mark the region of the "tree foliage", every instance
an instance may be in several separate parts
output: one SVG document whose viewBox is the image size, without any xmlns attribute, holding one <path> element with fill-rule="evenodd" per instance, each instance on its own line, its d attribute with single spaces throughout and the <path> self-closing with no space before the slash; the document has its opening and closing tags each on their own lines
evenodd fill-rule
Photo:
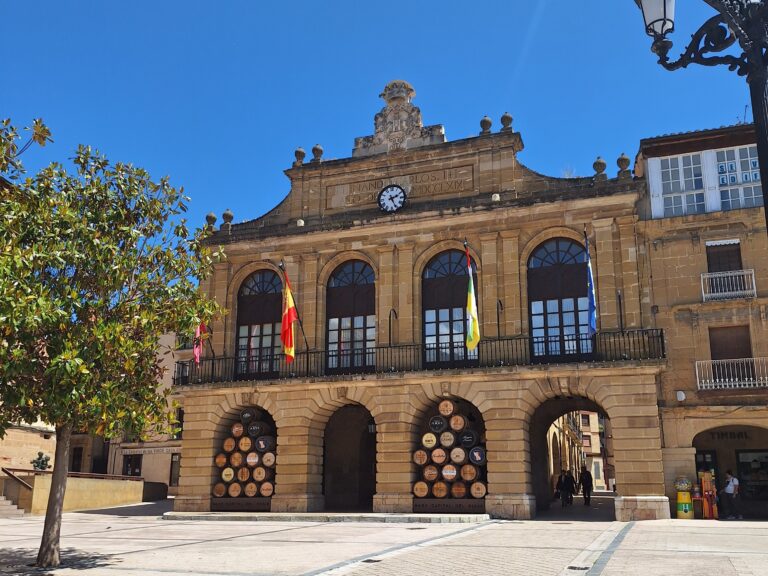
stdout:
<svg viewBox="0 0 768 576">
<path fill-rule="evenodd" d="M 203 242 L 210 229 L 189 230 L 183 216 L 189 199 L 166 178 L 154 181 L 146 171 L 128 164 L 112 163 L 87 145 L 78 147 L 70 169 L 56 162 L 28 178 L 18 157 L 33 143 L 45 145 L 51 135 L 41 120 L 32 124 L 30 141 L 19 147 L 19 133 L 7 120 L 0 125 L 0 247 L 0 437 L 11 423 L 43 421 L 55 425 L 61 443 L 61 430 L 74 431 L 114 436 L 123 432 L 151 434 L 161 429 L 171 417 L 165 391 L 157 387 L 162 374 L 158 354 L 158 337 L 165 333 L 191 334 L 200 322 L 208 322 L 219 308 L 198 289 L 198 282 L 207 276 L 217 256 Z"/>
</svg>

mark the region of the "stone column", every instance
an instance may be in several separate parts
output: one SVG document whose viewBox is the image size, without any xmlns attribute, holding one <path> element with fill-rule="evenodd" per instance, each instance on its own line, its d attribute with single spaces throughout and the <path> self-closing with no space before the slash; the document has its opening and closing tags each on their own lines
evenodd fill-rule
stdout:
<svg viewBox="0 0 768 576">
<path fill-rule="evenodd" d="M 592 263 L 597 292 L 598 330 L 613 330 L 618 328 L 617 302 L 616 295 L 616 272 L 614 266 L 613 218 L 593 220 L 593 225 L 595 232 L 595 246 L 590 246 L 592 253 Z"/>
<path fill-rule="evenodd" d="M 310 349 L 318 348 L 318 339 L 323 339 L 322 330 L 318 330 L 317 326 L 324 326 L 324 322 L 318 319 L 318 289 L 317 285 L 318 279 L 318 265 L 319 255 L 315 252 L 300 256 L 300 275 L 293 281 L 301 291 L 296 295 L 300 298 L 299 309 Z M 300 333 L 300 329 L 297 325 L 297 337 L 301 339 L 296 351 L 304 351 L 303 338 Z"/>
<path fill-rule="evenodd" d="M 622 299 L 624 314 L 624 328 L 639 328 L 641 324 L 641 317 L 640 286 L 638 272 L 637 238 L 635 232 L 635 225 L 636 217 L 629 217 L 618 220 L 621 249 L 621 281 L 623 288 Z"/>
<path fill-rule="evenodd" d="M 392 314 L 392 326 L 390 331 L 390 311 L 394 308 L 399 316 L 399 313 L 395 304 L 395 288 L 394 248 L 390 246 L 386 246 L 378 248 L 378 275 L 376 288 L 377 332 L 377 346 L 394 345 L 399 342 L 397 328 L 398 322 Z M 392 342 L 388 341 L 390 332 L 392 335 Z"/>
<path fill-rule="evenodd" d="M 500 231 L 501 243 L 501 250 L 498 256 L 500 263 L 500 272 L 501 298 L 504 308 L 502 316 L 503 327 L 501 331 L 502 335 L 509 336 L 522 334 L 524 325 L 527 325 L 527 313 L 522 309 L 520 276 L 519 230 Z"/>
<path fill-rule="evenodd" d="M 377 458 L 376 491 L 373 501 L 373 511 L 383 513 L 410 513 L 413 509 L 413 498 L 411 490 L 413 478 L 411 455 L 414 444 L 411 425 L 401 420 L 401 414 L 397 412 L 388 412 L 380 415 L 378 419 L 386 421 L 377 422 Z"/>
<path fill-rule="evenodd" d="M 417 308 L 420 312 L 421 307 L 414 304 L 414 295 L 413 291 L 414 279 L 421 272 L 413 270 L 413 244 L 397 244 L 396 285 L 393 285 L 395 306 L 398 311 L 398 342 L 402 344 L 414 343 L 416 336 L 416 332 L 414 328 L 414 321 L 419 322 L 420 318 L 414 318 L 414 314 Z"/>
<path fill-rule="evenodd" d="M 234 332 L 237 320 L 231 314 L 214 319 L 211 328 L 213 332 L 211 339 L 211 344 L 217 356 L 221 356 L 234 355 L 234 351 L 229 349 L 232 344 L 231 339 Z M 222 262 L 214 264 L 213 273 L 209 281 L 208 296 L 214 298 L 222 307 L 230 308 L 232 304 L 228 301 L 227 294 L 231 278 L 231 265 L 227 262 Z"/>
<path fill-rule="evenodd" d="M 496 308 L 498 297 L 498 279 L 497 234 L 484 234 L 480 236 L 481 245 L 480 250 L 482 261 L 482 269 L 478 280 L 481 285 L 479 289 L 479 306 L 481 310 L 481 338 L 495 338 L 499 329 L 496 325 Z"/>
</svg>

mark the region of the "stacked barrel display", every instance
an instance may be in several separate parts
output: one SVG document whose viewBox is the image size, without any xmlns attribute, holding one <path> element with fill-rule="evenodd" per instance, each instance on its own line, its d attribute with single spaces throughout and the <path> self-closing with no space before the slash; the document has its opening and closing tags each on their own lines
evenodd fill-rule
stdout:
<svg viewBox="0 0 768 576">
<path fill-rule="evenodd" d="M 214 458 L 214 463 L 217 469 L 218 478 L 213 487 L 213 496 L 217 498 L 252 498 L 257 497 L 270 498 L 274 492 L 274 472 L 276 460 L 276 442 L 274 421 L 269 416 L 254 408 L 245 408 L 240 415 L 240 421 L 233 424 L 230 428 L 230 435 L 223 440 L 221 450 Z"/>
<path fill-rule="evenodd" d="M 432 498 L 441 499 L 483 499 L 487 493 L 486 476 L 486 455 L 484 443 L 484 432 L 478 418 L 474 417 L 469 410 L 462 410 L 460 402 L 447 399 L 439 403 L 436 414 L 430 415 L 420 439 L 420 447 L 413 452 L 413 462 L 419 467 L 418 478 L 413 487 L 413 495 L 420 499 Z"/>
</svg>

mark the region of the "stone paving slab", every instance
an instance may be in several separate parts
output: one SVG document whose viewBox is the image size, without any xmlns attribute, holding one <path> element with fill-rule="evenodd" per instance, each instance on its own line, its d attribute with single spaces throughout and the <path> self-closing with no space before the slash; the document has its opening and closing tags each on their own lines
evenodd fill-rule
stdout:
<svg viewBox="0 0 768 576">
<path fill-rule="evenodd" d="M 434 524 L 457 523 L 461 524 L 485 522 L 491 520 L 490 515 L 484 514 L 421 514 L 369 513 L 282 513 L 260 512 L 168 512 L 162 515 L 165 520 L 221 521 L 276 522 L 364 522 L 387 523 L 423 523 Z"/>
<path fill-rule="evenodd" d="M 64 514 L 62 545 L 64 566 L 54 570 L 39 570 L 26 565 L 34 562 L 44 518 L 0 519 L 0 575 L 155 576 L 424 576 L 452 574 L 458 576 L 642 576 L 768 576 L 768 524 L 756 522 L 658 521 L 628 523 L 596 521 L 587 522 L 571 519 L 544 521 L 489 521 L 474 523 L 311 522 L 222 520 L 164 520 L 148 508 L 145 518 L 116 508 L 114 512 Z"/>
</svg>

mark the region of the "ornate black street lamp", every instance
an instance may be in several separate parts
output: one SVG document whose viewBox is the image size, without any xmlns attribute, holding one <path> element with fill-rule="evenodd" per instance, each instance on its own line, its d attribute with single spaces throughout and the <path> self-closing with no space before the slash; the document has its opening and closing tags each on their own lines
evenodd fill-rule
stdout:
<svg viewBox="0 0 768 576">
<path fill-rule="evenodd" d="M 686 67 L 692 63 L 710 66 L 725 65 L 731 70 L 746 78 L 750 91 L 757 142 L 765 218 L 768 227 L 768 59 L 766 53 L 768 46 L 768 0 L 703 0 L 719 13 L 706 21 L 692 37 L 691 42 L 677 60 L 670 61 L 668 55 L 673 43 L 665 36 L 674 31 L 674 14 L 675 0 L 635 0 L 643 13 L 647 34 L 653 38 L 652 51 L 659 56 L 659 64 L 671 71 Z M 737 43 L 741 50 L 740 54 L 735 53 L 721 54 Z"/>
</svg>

